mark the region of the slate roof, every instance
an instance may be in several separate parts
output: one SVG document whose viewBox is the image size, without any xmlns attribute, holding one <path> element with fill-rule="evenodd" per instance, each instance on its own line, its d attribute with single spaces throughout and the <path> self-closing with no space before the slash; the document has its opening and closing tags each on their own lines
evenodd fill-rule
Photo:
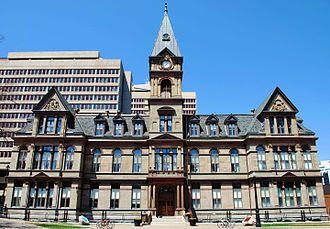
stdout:
<svg viewBox="0 0 330 229">
<path fill-rule="evenodd" d="M 176 56 L 181 56 L 177 42 L 168 16 L 167 9 L 165 9 L 164 17 L 162 22 L 152 51 L 151 56 L 156 56 L 166 48 Z M 164 39 L 164 34 L 168 34 L 169 40 L 168 39 Z"/>
</svg>

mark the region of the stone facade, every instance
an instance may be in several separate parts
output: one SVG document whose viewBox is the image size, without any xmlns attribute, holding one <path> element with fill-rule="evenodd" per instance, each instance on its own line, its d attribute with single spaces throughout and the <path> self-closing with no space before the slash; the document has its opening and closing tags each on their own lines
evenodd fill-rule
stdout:
<svg viewBox="0 0 330 229">
<path fill-rule="evenodd" d="M 270 220 L 301 219 L 302 216 L 325 219 L 325 206 L 318 160 L 315 134 L 304 126 L 301 119 L 296 115 L 298 110 L 279 88 L 275 89 L 267 99 L 252 114 L 190 115 L 183 115 L 182 78 L 183 74 L 182 67 L 183 59 L 180 52 L 166 11 L 152 54 L 149 58 L 150 70 L 150 80 L 149 115 L 110 113 L 95 115 L 78 115 L 55 87 L 48 92 L 33 110 L 34 116 L 30 119 L 25 127 L 17 132 L 8 183 L 8 192 L 6 201 L 10 214 L 29 212 L 37 217 L 60 218 L 66 215 L 72 220 L 79 214 L 84 214 L 93 220 L 109 216 L 120 221 L 133 219 L 137 212 L 150 210 L 154 215 L 182 215 L 187 209 L 194 209 L 200 220 L 211 220 L 227 217 L 235 222 L 255 212 L 257 202 L 261 211 L 261 220 Z M 255 202 L 255 190 L 258 194 Z"/>
</svg>

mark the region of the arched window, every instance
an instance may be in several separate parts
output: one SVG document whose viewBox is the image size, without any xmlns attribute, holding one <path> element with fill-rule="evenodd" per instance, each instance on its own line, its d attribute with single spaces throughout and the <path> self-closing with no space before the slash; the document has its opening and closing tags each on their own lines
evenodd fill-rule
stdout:
<svg viewBox="0 0 330 229">
<path fill-rule="evenodd" d="M 161 95 L 166 97 L 170 97 L 171 95 L 171 81 L 169 79 L 165 79 L 161 81 Z"/>
<path fill-rule="evenodd" d="M 195 173 L 199 172 L 199 152 L 195 149 L 194 149 L 190 151 L 191 161 L 191 172 Z"/>
<path fill-rule="evenodd" d="M 263 170 L 267 169 L 266 166 L 266 157 L 265 150 L 262 146 L 258 146 L 257 149 L 257 154 L 258 164 L 258 168 L 259 170 Z"/>
<path fill-rule="evenodd" d="M 211 155 L 211 172 L 215 173 L 220 171 L 219 164 L 219 154 L 217 150 L 216 149 L 212 149 L 210 153 Z"/>
<path fill-rule="evenodd" d="M 101 163 L 100 165 L 101 157 L 101 151 L 99 149 L 95 149 L 97 150 L 94 150 L 93 155 L 93 161 L 92 168 L 92 172 L 99 172 L 100 170 Z"/>
<path fill-rule="evenodd" d="M 116 149 L 113 154 L 113 167 L 112 165 L 113 172 L 120 172 L 121 162 L 121 151 L 118 149 Z"/>
<path fill-rule="evenodd" d="M 232 149 L 230 152 L 231 158 L 231 171 L 234 172 L 239 172 L 239 155 L 237 150 L 236 149 Z"/>
<path fill-rule="evenodd" d="M 71 170 L 73 167 L 74 151 L 74 147 L 70 146 L 71 147 L 67 147 L 66 151 L 65 164 L 64 170 Z"/>
<path fill-rule="evenodd" d="M 312 169 L 312 160 L 310 150 L 311 149 L 307 146 L 303 146 L 302 148 L 303 152 L 304 168 L 307 169 Z"/>
<path fill-rule="evenodd" d="M 140 150 L 138 149 L 134 151 L 133 154 L 133 172 L 141 172 L 141 164 L 142 154 Z"/>
<path fill-rule="evenodd" d="M 24 146 L 20 148 L 19 153 L 17 167 L 17 169 L 25 169 L 26 165 L 27 156 L 28 150 L 26 146 Z"/>
</svg>

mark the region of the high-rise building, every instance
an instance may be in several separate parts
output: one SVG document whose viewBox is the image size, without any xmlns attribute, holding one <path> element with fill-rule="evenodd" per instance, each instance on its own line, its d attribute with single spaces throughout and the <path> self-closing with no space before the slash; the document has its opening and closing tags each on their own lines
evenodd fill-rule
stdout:
<svg viewBox="0 0 330 229">
<path fill-rule="evenodd" d="M 151 83 L 147 82 L 145 84 L 141 84 L 133 85 L 132 90 L 132 97 L 131 110 L 133 114 L 149 114 L 149 106 L 148 101 L 150 97 L 150 84 Z M 186 115 L 190 115 L 197 114 L 197 109 L 196 92 L 182 92 L 182 96 L 184 100 L 183 103 L 183 114 Z"/>
<path fill-rule="evenodd" d="M 42 217 L 39 210 L 50 219 L 66 215 L 68 219 L 74 219 L 82 213 L 94 220 L 106 217 L 119 220 L 132 220 L 142 211 L 150 211 L 153 215 L 164 216 L 183 215 L 187 211 L 194 211 L 200 221 L 208 221 L 226 217 L 233 221 L 242 222 L 243 218 L 254 213 L 259 206 L 261 220 L 266 221 L 307 219 L 328 219 L 326 212 L 317 152 L 315 133 L 304 126 L 301 119 L 297 116 L 298 110 L 285 94 L 277 87 L 254 112 L 245 114 L 221 114 L 183 115 L 184 97 L 182 91 L 183 70 L 182 66 L 183 60 L 166 10 L 149 62 L 150 94 L 148 98 L 149 115 L 129 114 L 114 114 L 82 115 L 76 112 L 56 88 L 51 89 L 39 102 L 33 110 L 34 114 L 25 127 L 17 132 L 9 176 L 6 202 L 9 214 L 24 217 L 24 210 L 28 208 L 30 217 Z M 124 214 L 125 219 L 117 217 Z"/>
<path fill-rule="evenodd" d="M 9 164 L 12 151 L 14 133 L 25 125 L 26 121 L 32 114 L 32 109 L 48 91 L 52 86 L 56 86 L 75 111 L 76 109 L 79 114 L 95 114 L 108 112 L 114 114 L 118 111 L 125 113 L 131 113 L 130 109 L 132 76 L 131 72 L 125 71 L 121 60 L 117 59 L 102 59 L 98 51 L 75 51 L 71 52 L 12 52 L 8 53 L 8 58 L 0 58 L 0 135 L 0 191 L 5 187 L 3 179 L 6 173 L 6 168 Z"/>
</svg>

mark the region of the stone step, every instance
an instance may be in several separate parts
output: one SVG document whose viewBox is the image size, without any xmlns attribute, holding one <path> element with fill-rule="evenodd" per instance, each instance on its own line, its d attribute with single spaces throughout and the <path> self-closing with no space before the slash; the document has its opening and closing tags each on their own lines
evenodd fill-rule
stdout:
<svg viewBox="0 0 330 229">
<path fill-rule="evenodd" d="M 162 217 L 153 217 L 152 220 L 152 225 L 171 224 L 172 225 L 184 225 L 185 223 L 183 216 L 164 216 Z"/>
</svg>

